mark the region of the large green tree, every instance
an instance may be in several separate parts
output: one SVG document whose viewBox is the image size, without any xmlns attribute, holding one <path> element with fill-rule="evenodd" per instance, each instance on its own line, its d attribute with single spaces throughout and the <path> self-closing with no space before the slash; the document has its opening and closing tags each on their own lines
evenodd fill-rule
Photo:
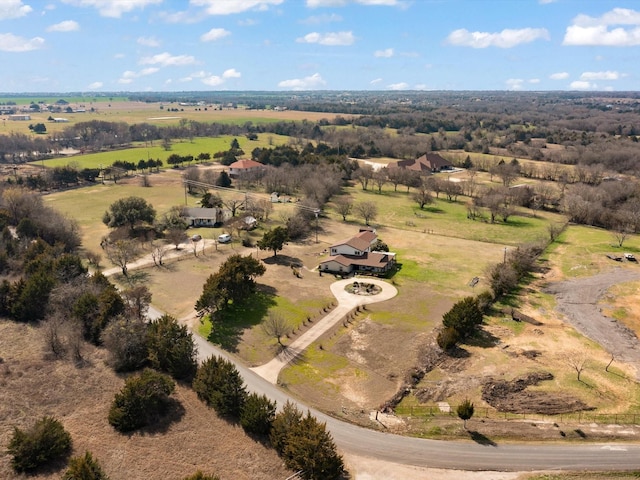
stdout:
<svg viewBox="0 0 640 480">
<path fill-rule="evenodd" d="M 150 424 L 159 416 L 165 413 L 169 404 L 169 397 L 175 389 L 175 383 L 168 376 L 150 369 L 146 369 L 139 375 L 129 377 L 121 391 L 116 394 L 108 415 L 108 421 L 115 429 L 121 432 L 128 432 Z"/>
<path fill-rule="evenodd" d="M 236 303 L 248 298 L 255 291 L 256 285 L 255 278 L 264 274 L 266 270 L 263 264 L 258 260 L 250 256 L 243 256 L 236 254 L 231 256 L 222 264 L 217 272 L 209 276 L 203 287 L 203 291 L 195 306 L 196 311 L 203 313 L 214 313 L 223 309 L 231 302 Z"/>
<path fill-rule="evenodd" d="M 199 367 L 193 382 L 193 387 L 199 398 L 221 415 L 238 419 L 244 407 L 247 395 L 243 380 L 233 363 L 221 357 L 212 356 L 203 362 Z"/>
<path fill-rule="evenodd" d="M 274 257 L 276 257 L 278 251 L 282 250 L 284 245 L 289 239 L 288 230 L 281 226 L 279 226 L 264 233 L 263 238 L 257 241 L 257 246 L 262 250 L 272 250 L 274 253 Z"/>
<path fill-rule="evenodd" d="M 461 338 L 465 338 L 473 334 L 478 326 L 482 324 L 483 318 L 483 313 L 477 297 L 467 297 L 454 304 L 452 308 L 443 315 L 443 325 L 454 329 L 459 333 Z"/>
<path fill-rule="evenodd" d="M 168 315 L 164 315 L 149 324 L 147 332 L 147 344 L 149 359 L 153 367 L 161 371 L 168 373 L 173 377 L 180 380 L 191 380 L 195 374 L 197 367 L 197 349 L 191 333 L 185 325 L 180 325 L 176 319 Z"/>
<path fill-rule="evenodd" d="M 16 427 L 8 446 L 8 452 L 12 457 L 12 467 L 17 472 L 31 472 L 48 463 L 65 457 L 70 453 L 72 445 L 71 436 L 64 428 L 61 422 L 51 417 L 44 417 L 39 420 L 29 429 L 25 431 Z"/>
<path fill-rule="evenodd" d="M 132 232 L 137 224 L 144 223 L 152 224 L 155 220 L 156 212 L 154 208 L 143 198 L 135 196 L 132 196 L 120 199 L 111 204 L 108 210 L 103 216 L 103 222 L 108 226 L 112 228 L 123 227 L 128 227 Z"/>
</svg>

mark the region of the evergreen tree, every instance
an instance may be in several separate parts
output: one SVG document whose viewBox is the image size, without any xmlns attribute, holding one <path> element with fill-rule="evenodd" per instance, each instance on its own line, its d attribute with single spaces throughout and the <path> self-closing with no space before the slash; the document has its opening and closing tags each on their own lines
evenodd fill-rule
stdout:
<svg viewBox="0 0 640 480">
<path fill-rule="evenodd" d="M 147 345 L 151 366 L 156 369 L 169 374 L 179 380 L 189 380 L 193 378 L 197 368 L 197 349 L 191 333 L 186 326 L 180 325 L 176 319 L 166 314 L 158 319 L 151 322 L 148 327 Z"/>
<path fill-rule="evenodd" d="M 87 451 L 84 456 L 76 457 L 71 458 L 67 469 L 62 478 L 62 480 L 108 480 L 108 476 L 105 474 L 100 465 L 93 457 L 91 453 Z"/>
<path fill-rule="evenodd" d="M 239 418 L 246 402 L 247 395 L 243 380 L 234 364 L 223 358 L 212 356 L 203 362 L 199 367 L 193 382 L 193 388 L 199 398 L 221 415 L 230 417 Z"/>
<path fill-rule="evenodd" d="M 259 395 L 255 393 L 251 393 L 247 397 L 240 414 L 240 424 L 246 432 L 259 435 L 269 435 L 272 424 L 275 418 L 276 408 L 276 403 L 271 401 L 264 395 Z"/>
<path fill-rule="evenodd" d="M 121 432 L 132 431 L 150 424 L 159 416 L 165 413 L 169 403 L 169 397 L 175 388 L 175 384 L 168 376 L 150 369 L 146 369 L 139 375 L 129 377 L 121 391 L 116 394 L 108 415 L 108 421 L 115 429 Z"/>
<path fill-rule="evenodd" d="M 31 429 L 24 431 L 16 427 L 8 446 L 8 453 L 13 457 L 11 462 L 13 469 L 17 472 L 31 472 L 48 463 L 65 457 L 70 453 L 72 444 L 71 437 L 59 421 L 51 417 L 44 417 L 35 423 Z"/>
<path fill-rule="evenodd" d="M 459 333 L 461 338 L 465 338 L 473 334 L 477 326 L 481 325 L 483 320 L 483 314 L 476 297 L 467 297 L 462 300 L 455 303 L 451 309 L 443 315 L 443 325 L 454 329 Z"/>
<path fill-rule="evenodd" d="M 457 408 L 457 414 L 459 418 L 463 420 L 464 429 L 466 430 L 466 421 L 473 417 L 474 411 L 474 405 L 469 399 L 465 399 Z"/>
</svg>

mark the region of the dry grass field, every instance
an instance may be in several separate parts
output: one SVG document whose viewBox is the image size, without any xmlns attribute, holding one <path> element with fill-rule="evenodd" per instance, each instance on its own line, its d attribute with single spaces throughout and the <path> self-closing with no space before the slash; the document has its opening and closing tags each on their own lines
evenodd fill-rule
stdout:
<svg viewBox="0 0 640 480">
<path fill-rule="evenodd" d="M 127 435 L 119 434 L 107 423 L 107 413 L 114 394 L 124 385 L 124 380 L 105 365 L 105 351 L 88 346 L 84 348 L 85 365 L 76 368 L 70 361 L 49 359 L 43 352 L 43 334 L 40 328 L 0 320 L 0 447 L 0 478 L 8 480 L 27 477 L 15 475 L 10 468 L 10 457 L 3 452 L 15 427 L 27 428 L 44 415 L 52 415 L 59 419 L 73 438 L 73 456 L 84 454 L 87 449 L 92 452 L 112 480 L 180 479 L 199 471 L 219 475 L 222 479 L 273 480 L 286 478 L 293 473 L 284 468 L 275 451 L 245 435 L 241 427 L 227 423 L 203 404 L 189 388 L 178 385 L 174 397 L 180 404 L 166 420 L 153 429 L 147 429 Z M 57 469 L 28 477 L 43 480 L 60 478 L 62 470 Z"/>
<path fill-rule="evenodd" d="M 151 103 L 121 100 L 110 102 L 83 103 L 86 112 L 80 113 L 62 113 L 36 112 L 30 114 L 32 120 L 26 121 L 16 121 L 8 120 L 6 116 L 0 117 L 0 134 L 20 133 L 34 135 L 28 128 L 29 124 L 44 123 L 47 128 L 47 133 L 53 133 L 58 132 L 73 124 L 95 120 L 110 122 L 124 122 L 129 124 L 140 123 L 147 123 L 159 126 L 177 124 L 182 120 L 242 124 L 246 122 L 252 122 L 256 124 L 283 121 L 300 121 L 304 120 L 315 121 L 323 119 L 333 119 L 337 114 L 317 112 L 261 110 L 248 110 L 242 107 L 234 109 L 215 109 L 210 106 L 206 109 L 199 107 L 188 106 L 182 107 L 177 104 L 165 103 Z M 50 116 L 68 119 L 68 123 L 55 123 L 47 120 Z M 169 109 L 178 109 L 178 111 L 169 111 Z M 80 103 L 71 105 L 77 107 Z"/>
</svg>

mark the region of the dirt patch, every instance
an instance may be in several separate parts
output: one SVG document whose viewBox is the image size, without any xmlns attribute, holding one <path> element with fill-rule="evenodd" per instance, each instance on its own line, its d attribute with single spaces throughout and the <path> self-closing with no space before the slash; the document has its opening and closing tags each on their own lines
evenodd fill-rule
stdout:
<svg viewBox="0 0 640 480">
<path fill-rule="evenodd" d="M 611 354 L 615 354 L 616 358 L 633 366 L 636 370 L 636 378 L 640 379 L 640 342 L 634 332 L 623 324 L 610 317 L 604 316 L 598 303 L 608 289 L 614 285 L 640 279 L 640 271 L 628 269 L 617 268 L 612 270 L 588 277 L 569 280 L 550 284 L 545 287 L 544 292 L 555 295 L 557 302 L 557 310 L 563 314 L 568 322 L 581 333 L 600 345 Z"/>
<path fill-rule="evenodd" d="M 528 387 L 536 385 L 540 382 L 554 379 L 553 374 L 546 372 L 534 372 L 510 381 L 502 380 L 489 380 L 482 386 L 482 399 L 500 412 L 519 413 L 532 413 L 550 415 L 554 415 L 592 409 L 579 399 L 566 394 L 534 391 L 528 391 Z"/>
</svg>

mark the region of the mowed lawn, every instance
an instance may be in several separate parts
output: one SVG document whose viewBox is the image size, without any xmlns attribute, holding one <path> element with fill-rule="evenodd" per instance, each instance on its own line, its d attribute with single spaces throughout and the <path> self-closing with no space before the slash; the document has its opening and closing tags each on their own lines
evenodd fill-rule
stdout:
<svg viewBox="0 0 640 480">
<path fill-rule="evenodd" d="M 525 209 L 518 209 L 516 214 L 510 217 L 506 223 L 499 220 L 492 224 L 487 220 L 489 214 L 485 212 L 485 219 L 469 220 L 468 215 L 468 205 L 472 201 L 469 197 L 459 196 L 456 202 L 449 202 L 442 193 L 439 199 L 434 197 L 434 202 L 421 210 L 418 205 L 412 198 L 413 193 L 400 188 L 394 193 L 392 185 L 386 185 L 380 194 L 370 188 L 364 192 L 358 185 L 347 190 L 354 203 L 372 202 L 377 205 L 378 214 L 371 224 L 373 226 L 385 226 L 407 231 L 415 231 L 482 242 L 513 246 L 547 239 L 549 222 L 564 223 L 564 217 L 554 213 L 536 211 L 535 216 L 532 211 Z M 347 219 L 362 222 L 355 210 Z M 329 209 L 329 214 L 337 218 L 341 218 L 333 209 Z"/>
<path fill-rule="evenodd" d="M 191 140 L 181 140 L 172 142 L 170 150 L 165 150 L 162 146 L 160 141 L 156 141 L 149 145 L 137 144 L 132 148 L 96 153 L 57 158 L 33 163 L 39 165 L 44 165 L 51 168 L 73 164 L 80 168 L 100 168 L 110 166 L 117 160 L 137 163 L 141 160 L 154 159 L 160 159 L 163 163 L 163 168 L 171 168 L 167 163 L 167 158 L 171 155 L 176 154 L 182 156 L 192 155 L 194 159 L 201 153 L 209 153 L 213 161 L 213 155 L 218 152 L 229 150 L 232 140 L 237 139 L 244 153 L 241 157 L 250 158 L 252 150 L 256 148 L 273 148 L 273 146 L 285 144 L 289 141 L 290 137 L 274 134 L 259 134 L 257 140 L 249 140 L 244 136 L 196 137 Z"/>
<path fill-rule="evenodd" d="M 108 229 L 101 220 L 111 204 L 117 200 L 131 196 L 144 197 L 155 209 L 159 217 L 173 206 L 185 204 L 184 190 L 179 183 L 153 186 L 155 181 L 163 175 L 175 175 L 173 171 L 160 174 L 155 174 L 150 176 L 151 187 L 141 187 L 135 179 L 128 184 L 102 184 L 49 194 L 43 197 L 45 203 L 77 221 L 81 230 L 83 247 L 92 251 L 100 251 L 99 245 L 102 237 L 108 233 Z"/>
</svg>

